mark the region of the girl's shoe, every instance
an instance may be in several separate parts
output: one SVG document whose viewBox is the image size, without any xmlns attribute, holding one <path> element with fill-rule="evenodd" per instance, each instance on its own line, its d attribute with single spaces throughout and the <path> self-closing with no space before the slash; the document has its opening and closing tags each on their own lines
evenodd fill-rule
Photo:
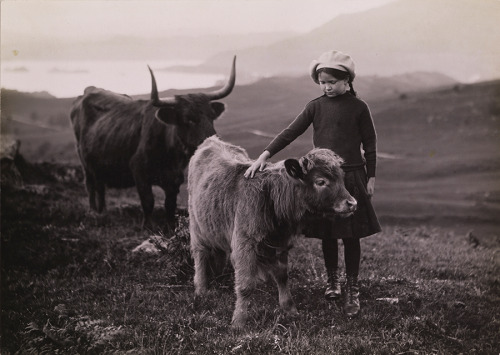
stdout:
<svg viewBox="0 0 500 355">
<path fill-rule="evenodd" d="M 335 300 L 340 298 L 341 296 L 341 286 L 340 279 L 339 275 L 337 271 L 333 271 L 328 278 L 328 285 L 325 291 L 325 298 L 328 300 Z"/>
<path fill-rule="evenodd" d="M 344 308 L 344 313 L 349 317 L 353 317 L 357 315 L 360 309 L 359 294 L 359 290 L 357 278 L 356 276 L 349 276 L 349 274 L 346 278 L 346 288 Z"/>
</svg>

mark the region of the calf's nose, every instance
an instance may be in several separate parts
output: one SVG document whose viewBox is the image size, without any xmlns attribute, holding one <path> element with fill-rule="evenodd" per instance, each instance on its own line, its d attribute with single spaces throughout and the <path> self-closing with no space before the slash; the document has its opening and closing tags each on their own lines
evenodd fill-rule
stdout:
<svg viewBox="0 0 500 355">
<path fill-rule="evenodd" d="M 348 207 L 350 211 L 355 211 L 357 208 L 357 201 L 353 198 L 348 198 L 346 202 Z"/>
</svg>

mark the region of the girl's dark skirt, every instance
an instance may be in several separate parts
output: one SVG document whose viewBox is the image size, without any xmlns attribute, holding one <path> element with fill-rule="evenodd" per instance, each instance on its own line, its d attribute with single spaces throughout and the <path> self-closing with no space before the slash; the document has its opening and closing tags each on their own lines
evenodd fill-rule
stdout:
<svg viewBox="0 0 500 355">
<path fill-rule="evenodd" d="M 353 215 L 344 218 L 337 216 L 332 219 L 328 219 L 320 217 L 308 217 L 305 223 L 303 231 L 304 235 L 309 238 L 330 239 L 363 238 L 377 233 L 381 231 L 380 225 L 371 202 L 371 198 L 367 193 L 367 183 L 366 170 L 364 168 L 346 172 L 344 180 L 346 189 L 357 201 L 357 209 Z"/>
</svg>

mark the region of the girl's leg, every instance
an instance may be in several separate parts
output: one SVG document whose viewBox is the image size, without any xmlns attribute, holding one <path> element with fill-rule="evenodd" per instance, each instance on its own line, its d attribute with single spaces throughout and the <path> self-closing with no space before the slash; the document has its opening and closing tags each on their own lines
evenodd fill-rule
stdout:
<svg viewBox="0 0 500 355">
<path fill-rule="evenodd" d="M 361 250 L 360 245 L 360 239 L 350 238 L 343 240 L 344 244 L 344 248 L 346 271 L 346 291 L 344 307 L 344 311 L 348 317 L 356 316 L 360 309 L 359 296 L 358 277 L 359 271 Z"/>
<path fill-rule="evenodd" d="M 344 247 L 345 261 L 346 271 L 346 275 L 351 275 L 357 278 L 359 273 L 360 263 L 361 249 L 360 244 L 360 240 L 356 238 L 351 238 L 347 239 L 343 239 Z"/>
<path fill-rule="evenodd" d="M 338 271 L 338 244 L 336 239 L 330 238 L 332 239 L 322 239 L 322 247 L 325 264 L 326 269 L 328 278 L 328 285 L 325 291 L 325 298 L 331 300 L 339 298 L 341 295 L 341 288 Z"/>
</svg>

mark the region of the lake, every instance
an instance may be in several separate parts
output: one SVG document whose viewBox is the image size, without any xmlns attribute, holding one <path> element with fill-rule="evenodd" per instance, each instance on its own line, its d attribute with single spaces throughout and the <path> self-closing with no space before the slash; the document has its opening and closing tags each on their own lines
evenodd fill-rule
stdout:
<svg viewBox="0 0 500 355">
<path fill-rule="evenodd" d="M 2 61 L 1 66 L 1 87 L 26 92 L 34 92 L 45 91 L 58 98 L 74 97 L 82 94 L 84 89 L 88 86 L 94 86 L 129 95 L 143 94 L 151 92 L 151 80 L 147 65 L 153 69 L 157 82 L 159 91 L 170 89 L 181 89 L 211 87 L 224 78 L 223 74 L 208 74 L 190 73 L 169 71 L 164 69 L 180 63 L 168 61 L 125 61 Z M 181 64 L 195 66 L 201 64 L 200 62 L 185 62 Z"/>
</svg>

